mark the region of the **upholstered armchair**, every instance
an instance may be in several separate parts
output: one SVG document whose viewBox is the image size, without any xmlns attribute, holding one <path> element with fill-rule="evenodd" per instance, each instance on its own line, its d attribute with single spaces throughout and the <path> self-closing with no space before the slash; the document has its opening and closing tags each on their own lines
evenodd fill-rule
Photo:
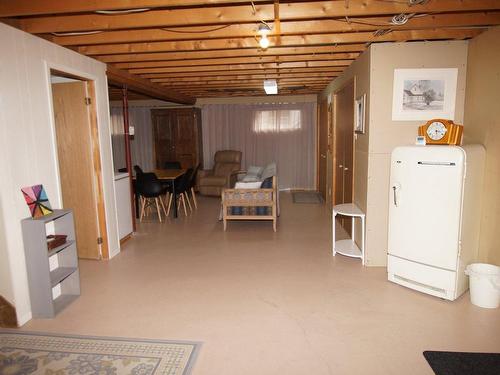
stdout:
<svg viewBox="0 0 500 375">
<path fill-rule="evenodd" d="M 199 192 L 203 195 L 216 196 L 220 197 L 223 189 L 231 187 L 231 181 L 235 179 L 235 174 L 239 172 L 241 168 L 241 160 L 242 154 L 240 151 L 226 150 L 215 152 L 214 160 L 215 164 L 212 170 L 199 170 L 197 178 L 197 184 Z"/>
</svg>

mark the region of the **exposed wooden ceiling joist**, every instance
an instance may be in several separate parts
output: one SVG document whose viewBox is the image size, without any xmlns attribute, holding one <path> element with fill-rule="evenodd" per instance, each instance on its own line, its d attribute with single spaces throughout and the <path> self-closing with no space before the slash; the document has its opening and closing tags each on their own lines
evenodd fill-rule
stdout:
<svg viewBox="0 0 500 375">
<path fill-rule="evenodd" d="M 261 80 L 255 80 L 257 81 L 246 82 L 248 83 L 235 82 L 213 83 L 208 88 L 239 88 L 246 87 L 259 88 L 263 88 L 263 84 Z M 326 79 L 322 80 L 292 80 L 282 81 L 278 82 L 278 88 L 289 86 L 298 86 L 303 84 L 320 85 L 328 84 L 331 80 Z M 200 84 L 198 85 L 193 85 L 183 89 L 184 92 L 190 92 L 197 89 L 208 89 L 206 84 Z M 172 88 L 173 89 L 177 89 L 177 87 L 170 85 L 164 85 L 164 87 Z"/>
<path fill-rule="evenodd" d="M 232 71 L 208 71 L 186 72 L 155 73 L 147 74 L 142 74 L 141 77 L 149 79 L 158 78 L 174 78 L 197 77 L 223 76 L 232 75 L 237 75 L 241 76 L 245 75 L 266 74 L 274 74 L 283 73 L 281 74 L 295 73 L 299 74 L 304 73 L 339 73 L 343 71 L 345 67 L 310 67 L 308 68 L 285 68 L 263 69 Z"/>
<path fill-rule="evenodd" d="M 324 67 L 347 67 L 352 62 L 349 60 L 338 60 L 314 61 L 305 59 L 306 61 L 277 62 L 257 63 L 250 63 L 230 65 L 222 65 L 218 64 L 201 66 L 197 65 L 191 66 L 177 66 L 153 68 L 130 69 L 129 71 L 134 74 L 153 73 L 161 73 L 171 71 L 195 71 L 210 70 L 208 69 L 227 71 L 247 69 L 261 69 L 276 68 L 280 67 L 285 68 L 302 68 L 323 66 Z"/>
<path fill-rule="evenodd" d="M 481 30 L 473 29 L 447 29 L 443 30 L 414 30 L 394 31 L 383 35 L 377 36 L 370 32 L 345 33 L 337 34 L 327 34 L 296 36 L 281 36 L 281 46 L 331 45 L 340 44 L 397 41 L 416 40 L 439 39 L 446 39 L 450 38 L 455 39 L 468 38 L 478 34 Z M 100 55 L 162 52 L 174 50 L 181 51 L 233 49 L 254 49 L 258 47 L 258 44 L 254 38 L 242 38 L 238 39 L 191 41 L 163 42 L 128 44 L 123 44 L 88 46 L 79 47 L 78 52 L 88 55 Z M 271 43 L 275 42 L 274 37 L 269 37 Z"/>
<path fill-rule="evenodd" d="M 137 97 L 145 95 L 182 103 L 192 103 L 198 96 L 263 95 L 262 79 L 278 79 L 281 94 L 316 93 L 347 68 L 371 43 L 444 40 L 460 40 L 474 37 L 489 27 L 500 24 L 500 0 L 429 0 L 419 5 L 410 5 L 410 0 L 341 0 L 325 1 L 303 0 L 253 0 L 220 0 L 78 0 L 12 1 L 0 0 L 0 21 L 38 35 L 108 64 L 110 77 L 137 86 Z M 260 49 L 258 27 L 264 22 L 270 26 L 270 47 L 265 50 Z M 101 14 L 103 10 L 125 12 Z M 146 8 L 136 14 L 129 11 Z M 394 15 L 400 22 L 391 21 Z"/>
<path fill-rule="evenodd" d="M 260 64 L 264 66 L 267 64 L 275 64 L 298 63 L 302 62 L 306 63 L 323 62 L 328 62 L 328 66 L 342 66 L 344 67 L 350 65 L 353 60 L 348 59 L 340 60 L 333 58 L 329 55 L 317 55 L 311 56 L 294 55 L 290 56 L 269 57 L 263 58 L 248 58 L 214 59 L 208 59 L 200 61 L 196 60 L 187 60 L 175 62 L 165 61 L 160 68 L 177 67 L 196 67 L 201 70 L 205 67 L 212 66 L 219 66 L 229 64 L 236 66 L 243 64 L 249 65 Z M 146 67 L 143 69 L 130 69 L 130 71 L 136 73 L 140 72 L 153 72 L 155 68 L 152 68 L 148 71 Z"/>
<path fill-rule="evenodd" d="M 310 46 L 307 45 L 294 47 L 269 48 L 266 52 L 259 49 L 245 49 L 198 51 L 190 51 L 178 52 L 174 51 L 159 53 L 154 53 L 114 55 L 102 55 L 96 56 L 99 60 L 108 63 L 116 63 L 125 62 L 130 63 L 139 62 L 145 66 L 150 66 L 147 64 L 154 64 L 159 61 L 168 61 L 176 59 L 216 58 L 250 56 L 277 56 L 295 50 L 299 55 L 301 51 L 309 50 L 309 54 L 324 53 L 338 54 L 347 53 L 357 53 L 366 50 L 366 44 L 348 44 L 350 45 Z"/>
<path fill-rule="evenodd" d="M 133 90 L 133 91 L 155 98 L 176 103 L 185 104 L 195 104 L 195 99 L 189 96 L 171 90 L 167 90 L 159 85 L 151 82 L 150 81 L 140 77 L 132 75 L 126 72 L 108 65 L 107 72 L 108 81 L 113 84 L 118 85 L 125 85 Z"/>
<path fill-rule="evenodd" d="M 49 0 L 39 1 L 27 0 L 3 1 L 0 1 L 0 17 L 24 16 L 50 14 L 77 13 L 85 13 L 97 11 L 154 8 L 197 6 L 203 5 L 208 2 L 199 0 L 134 0 L 101 0 L 97 1 L 81 0 L 62 1 L 58 0 Z M 244 3 L 248 4 L 249 0 L 210 0 L 209 3 L 213 5 Z M 254 3 L 260 3 L 270 0 L 253 0 Z"/>
<path fill-rule="evenodd" d="M 20 19 L 20 27 L 24 30 L 31 33 L 43 33 L 60 32 L 131 29 L 196 25 L 220 25 L 238 23 L 258 23 L 262 20 L 270 22 L 274 20 L 274 4 L 256 4 L 254 13 L 250 4 L 226 6 L 214 8 L 197 8 L 169 10 L 152 10 L 140 13 L 117 15 L 87 14 L 81 15 L 70 15 L 50 17 L 32 17 Z M 289 20 L 334 18 L 373 15 L 383 15 L 405 13 L 424 13 L 435 12 L 496 10 L 500 9 L 500 2 L 496 0 L 461 0 L 457 10 L 457 0 L 441 0 L 421 5 L 409 6 L 407 2 L 367 0 L 350 0 L 346 8 L 346 1 L 331 1 L 302 2 L 294 3 L 282 3 L 280 7 L 280 17 L 282 21 Z"/>
<path fill-rule="evenodd" d="M 410 18 L 406 24 L 396 26 L 390 23 L 390 16 L 343 19 L 326 19 L 319 21 L 312 20 L 280 22 L 280 35 L 298 35 L 342 33 L 347 32 L 370 31 L 381 29 L 396 28 L 400 30 L 434 28 L 438 25 L 442 28 L 487 25 L 495 25 L 500 23 L 500 12 L 490 11 L 459 14 L 431 14 Z M 254 37 L 257 32 L 257 24 L 231 24 L 224 28 L 214 30 L 208 33 L 203 31 L 211 28 L 205 26 L 189 27 L 179 27 L 171 29 L 146 29 L 118 31 L 105 31 L 97 34 L 85 35 L 54 36 L 50 34 L 45 37 L 57 44 L 68 46 L 124 43 L 153 42 L 165 41 L 240 38 Z M 275 30 L 271 30 L 270 36 L 275 35 Z"/>
<path fill-rule="evenodd" d="M 159 83 L 178 83 L 183 85 L 187 83 L 206 82 L 211 82 L 232 81 L 236 80 L 241 81 L 259 80 L 261 81 L 266 79 L 293 78 L 303 79 L 310 78 L 328 78 L 331 79 L 339 75 L 337 74 L 329 72 L 325 73 L 297 73 L 268 73 L 249 75 L 218 76 L 183 77 L 165 78 L 157 78 L 151 79 L 152 82 Z"/>
</svg>

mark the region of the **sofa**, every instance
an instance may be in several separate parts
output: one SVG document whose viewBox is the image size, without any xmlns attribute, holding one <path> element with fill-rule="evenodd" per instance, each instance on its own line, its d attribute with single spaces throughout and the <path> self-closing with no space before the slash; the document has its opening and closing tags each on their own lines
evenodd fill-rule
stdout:
<svg viewBox="0 0 500 375">
<path fill-rule="evenodd" d="M 231 183 L 235 180 L 238 173 L 241 172 L 241 162 L 242 154 L 240 151 L 228 150 L 223 150 L 221 151 L 217 151 L 214 156 L 214 166 L 212 170 L 199 170 L 197 177 L 197 187 L 200 194 L 210 196 L 220 196 L 223 189 L 231 187 Z"/>
</svg>

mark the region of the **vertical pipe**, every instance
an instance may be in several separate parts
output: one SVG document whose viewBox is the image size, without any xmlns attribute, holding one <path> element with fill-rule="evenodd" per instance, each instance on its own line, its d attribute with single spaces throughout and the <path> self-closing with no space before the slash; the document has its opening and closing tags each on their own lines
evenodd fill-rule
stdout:
<svg viewBox="0 0 500 375">
<path fill-rule="evenodd" d="M 123 124 L 124 128 L 126 167 L 129 174 L 130 191 L 131 213 L 132 217 L 133 231 L 136 232 L 136 222 L 134 193 L 134 189 L 132 175 L 132 170 L 131 151 L 130 144 L 129 123 L 128 100 L 128 90 L 125 84 L 122 89 L 122 107 L 124 123 Z"/>
</svg>

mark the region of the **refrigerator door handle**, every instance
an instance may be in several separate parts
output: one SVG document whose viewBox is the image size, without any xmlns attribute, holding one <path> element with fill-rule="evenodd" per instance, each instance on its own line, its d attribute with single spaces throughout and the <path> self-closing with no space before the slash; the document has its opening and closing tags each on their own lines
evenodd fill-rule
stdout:
<svg viewBox="0 0 500 375">
<path fill-rule="evenodd" d="M 392 186 L 393 194 L 393 202 L 395 207 L 398 207 L 398 201 L 397 192 L 401 187 L 401 185 L 397 183 Z"/>
</svg>

